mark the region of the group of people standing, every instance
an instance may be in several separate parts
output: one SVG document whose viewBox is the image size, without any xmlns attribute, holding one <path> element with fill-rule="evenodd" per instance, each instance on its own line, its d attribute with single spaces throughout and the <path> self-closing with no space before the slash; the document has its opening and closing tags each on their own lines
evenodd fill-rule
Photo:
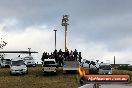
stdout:
<svg viewBox="0 0 132 88">
<path fill-rule="evenodd" d="M 75 61 L 76 60 L 77 62 L 77 59 L 80 63 L 82 58 L 81 56 L 81 52 L 77 52 L 76 48 L 73 52 L 71 49 L 70 53 L 68 49 L 67 48 L 66 52 L 62 52 L 61 48 L 58 52 L 55 48 L 54 52 L 51 52 L 50 54 L 46 52 L 43 53 L 41 60 L 44 61 L 44 59 L 49 59 L 47 58 L 51 59 L 55 59 L 56 63 L 57 61 L 58 66 L 63 66 L 63 61 Z"/>
</svg>

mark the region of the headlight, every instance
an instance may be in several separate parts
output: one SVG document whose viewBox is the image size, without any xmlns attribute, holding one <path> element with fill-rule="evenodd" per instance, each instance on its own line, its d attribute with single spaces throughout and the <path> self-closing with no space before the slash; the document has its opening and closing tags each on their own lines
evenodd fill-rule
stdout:
<svg viewBox="0 0 132 88">
<path fill-rule="evenodd" d="M 22 69 L 25 70 L 27 70 L 27 68 Z"/>
<path fill-rule="evenodd" d="M 110 74 L 111 74 L 111 72 L 107 73 Z"/>
</svg>

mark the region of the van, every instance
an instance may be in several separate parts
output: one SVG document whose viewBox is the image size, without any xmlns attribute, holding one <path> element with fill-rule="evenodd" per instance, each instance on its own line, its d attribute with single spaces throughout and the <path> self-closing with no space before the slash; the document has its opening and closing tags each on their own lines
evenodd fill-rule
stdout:
<svg viewBox="0 0 132 88">
<path fill-rule="evenodd" d="M 11 59 L 10 70 L 10 75 L 15 74 L 27 74 L 28 72 L 28 70 L 25 63 L 24 62 L 22 58 L 18 57 Z"/>
</svg>

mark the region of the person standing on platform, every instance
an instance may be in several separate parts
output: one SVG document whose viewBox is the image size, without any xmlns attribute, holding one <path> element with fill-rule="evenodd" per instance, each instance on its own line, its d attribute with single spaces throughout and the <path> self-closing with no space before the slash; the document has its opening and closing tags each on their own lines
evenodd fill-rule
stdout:
<svg viewBox="0 0 132 88">
<path fill-rule="evenodd" d="M 55 48 L 54 54 L 53 52 L 55 60 L 58 65 L 58 59 L 57 54 L 57 50 Z"/>
<path fill-rule="evenodd" d="M 82 55 L 81 57 L 81 52 L 79 52 L 79 61 L 81 64 Z"/>
<path fill-rule="evenodd" d="M 74 60 L 78 61 L 77 60 L 78 53 L 76 49 L 75 50 L 73 53 L 74 57 Z"/>
</svg>

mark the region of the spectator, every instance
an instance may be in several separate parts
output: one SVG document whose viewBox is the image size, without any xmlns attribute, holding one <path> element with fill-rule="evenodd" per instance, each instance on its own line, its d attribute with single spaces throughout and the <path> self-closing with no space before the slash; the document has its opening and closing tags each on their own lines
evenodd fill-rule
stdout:
<svg viewBox="0 0 132 88">
<path fill-rule="evenodd" d="M 54 56 L 56 63 L 58 63 L 57 52 L 57 50 L 55 48 L 54 55 Z"/>
<path fill-rule="evenodd" d="M 59 67 L 61 67 L 62 59 L 62 55 L 59 55 L 58 58 L 58 63 Z"/>
<path fill-rule="evenodd" d="M 45 51 L 42 56 L 41 60 L 44 61 L 45 55 Z"/>
<path fill-rule="evenodd" d="M 70 61 L 69 60 L 69 52 L 67 48 L 66 55 L 66 60 Z"/>
<path fill-rule="evenodd" d="M 47 51 L 44 56 L 44 59 L 48 59 Z"/>
<path fill-rule="evenodd" d="M 75 50 L 73 53 L 75 61 L 76 59 L 77 61 L 77 57 L 78 53 L 76 49 Z"/>
<path fill-rule="evenodd" d="M 70 60 L 73 61 L 73 51 L 71 49 L 70 56 Z"/>
<path fill-rule="evenodd" d="M 58 55 L 62 55 L 62 53 L 61 48 L 58 53 Z"/>
<path fill-rule="evenodd" d="M 81 52 L 79 52 L 79 61 L 81 64 L 81 58 L 82 60 L 81 53 Z"/>
</svg>

